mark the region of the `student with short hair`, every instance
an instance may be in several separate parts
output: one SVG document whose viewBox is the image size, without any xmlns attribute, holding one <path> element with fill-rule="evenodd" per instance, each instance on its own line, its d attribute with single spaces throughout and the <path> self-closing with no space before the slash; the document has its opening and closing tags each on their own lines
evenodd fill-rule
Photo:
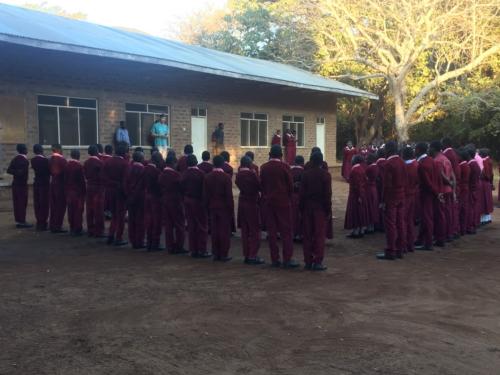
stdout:
<svg viewBox="0 0 500 375">
<path fill-rule="evenodd" d="M 295 162 L 291 167 L 291 171 L 293 182 L 292 209 L 292 217 L 293 235 L 294 241 L 302 241 L 302 237 L 303 233 L 302 228 L 303 224 L 302 219 L 302 213 L 299 206 L 301 181 L 304 171 L 304 157 L 300 155 L 295 157 Z"/>
<path fill-rule="evenodd" d="M 207 238 L 208 234 L 207 213 L 203 201 L 203 189 L 205 173 L 197 167 L 198 162 L 195 155 L 189 154 L 186 158 L 186 168 L 181 177 L 181 186 L 183 194 L 183 199 L 187 226 L 189 250 L 193 258 L 207 258 L 212 255 L 207 250 Z"/>
<path fill-rule="evenodd" d="M 145 234 L 144 221 L 145 187 L 145 178 L 144 155 L 142 151 L 135 151 L 132 156 L 132 163 L 128 169 L 125 180 L 125 193 L 127 201 L 128 215 L 128 231 L 129 241 L 133 248 L 134 249 L 140 249 L 145 248 L 144 241 Z"/>
<path fill-rule="evenodd" d="M 7 173 L 13 175 L 12 190 L 12 197 L 14 212 L 14 217 L 17 228 L 29 228 L 34 225 L 26 223 L 26 214 L 28 199 L 28 185 L 27 183 L 29 171 L 29 162 L 27 156 L 28 151 L 25 144 L 17 144 L 16 149 L 18 153 L 11 161 L 7 170 Z"/>
<path fill-rule="evenodd" d="M 245 264 L 256 265 L 263 264 L 264 260 L 257 256 L 260 246 L 260 214 L 259 210 L 260 186 L 259 178 L 255 171 L 251 169 L 252 161 L 248 156 L 244 156 L 241 160 L 235 182 L 240 191 L 238 202 L 237 224 L 241 231 L 242 245 Z"/>
<path fill-rule="evenodd" d="M 177 168 L 176 166 L 177 171 L 181 173 L 182 174 L 188 167 L 187 162 L 187 158 L 194 153 L 193 146 L 190 144 L 188 144 L 184 146 L 184 153 L 179 159 L 177 162 Z"/>
<path fill-rule="evenodd" d="M 415 230 L 415 213 L 416 199 L 419 188 L 418 163 L 415 159 L 414 150 L 408 146 L 403 149 L 402 154 L 406 169 L 408 181 L 406 192 L 405 212 L 406 220 L 406 239 L 405 252 L 414 252 L 414 245 L 416 237 Z"/>
<path fill-rule="evenodd" d="M 66 168 L 67 162 L 62 153 L 62 147 L 59 143 L 52 145 L 52 154 L 49 160 L 49 166 L 51 175 L 50 192 L 50 208 L 49 227 L 52 233 L 66 233 L 67 231 L 62 228 L 63 223 L 66 210 L 66 201 L 64 181 L 64 173 Z"/>
<path fill-rule="evenodd" d="M 104 191 L 103 172 L 104 164 L 101 158 L 100 159 L 97 145 L 90 145 L 88 149 L 89 158 L 84 163 L 83 169 L 87 184 L 86 205 L 86 216 L 88 237 L 92 237 L 101 238 L 105 236 L 104 229 Z"/>
<path fill-rule="evenodd" d="M 231 222 L 234 217 L 234 206 L 231 177 L 222 169 L 224 164 L 224 158 L 220 155 L 213 157 L 214 170 L 205 176 L 203 192 L 204 196 L 204 203 L 210 213 L 211 236 L 212 242 L 212 253 L 215 261 L 219 261 L 226 262 L 232 259 L 229 255 L 231 232 Z"/>
<path fill-rule="evenodd" d="M 160 251 L 165 249 L 160 246 L 160 240 L 162 229 L 162 208 L 161 191 L 159 183 L 159 177 L 165 165 L 162 155 L 159 151 L 152 152 L 151 161 L 145 166 L 145 186 L 146 192 L 145 211 L 146 246 L 148 251 Z"/>
<path fill-rule="evenodd" d="M 351 161 L 351 167 L 349 175 L 349 191 L 345 216 L 344 229 L 351 230 L 351 233 L 346 237 L 354 239 L 362 238 L 364 236 L 364 232 L 369 223 L 366 187 L 367 180 L 365 171 L 361 164 L 363 159 L 361 155 L 355 155 Z"/>
<path fill-rule="evenodd" d="M 209 151 L 203 151 L 202 156 L 202 162 L 198 164 L 198 168 L 204 172 L 206 174 L 210 173 L 213 169 L 213 166 L 211 162 L 210 164 L 210 160 L 211 156 Z"/>
<path fill-rule="evenodd" d="M 222 167 L 221 167 L 225 173 L 227 173 L 232 179 L 233 175 L 233 169 L 231 165 L 230 164 L 230 156 L 229 152 L 226 151 L 222 151 L 220 154 L 224 161 Z"/>
<path fill-rule="evenodd" d="M 65 194 L 67 204 L 68 220 L 70 228 L 70 234 L 73 236 L 81 236 L 83 233 L 82 221 L 86 191 L 86 186 L 83 167 L 80 161 L 80 154 L 79 150 L 73 149 L 70 154 L 71 157 L 68 161 L 64 172 Z"/>
<path fill-rule="evenodd" d="M 466 150 L 462 148 L 458 151 L 460 172 L 459 174 L 460 178 L 457 183 L 459 195 L 458 194 L 459 210 L 459 233 L 462 237 L 466 234 L 470 207 L 469 206 L 469 191 L 470 169 L 468 162 L 470 160 L 470 156 Z"/>
<path fill-rule="evenodd" d="M 113 198 L 112 197 L 112 192 L 105 185 L 104 188 L 104 216 L 106 220 L 112 219 L 111 218 L 112 214 L 111 213 L 111 206 Z M 113 147 L 111 144 L 107 144 L 104 148 L 104 153 L 100 155 L 100 157 L 103 162 L 103 168 L 107 161 L 113 157 Z"/>
<path fill-rule="evenodd" d="M 50 176 L 49 161 L 43 152 L 43 147 L 39 144 L 35 144 L 33 147 L 34 156 L 31 160 L 31 166 L 34 171 L 33 194 L 33 202 L 36 221 L 36 231 L 46 231 L 48 228 L 49 206 L 50 192 Z"/>
</svg>

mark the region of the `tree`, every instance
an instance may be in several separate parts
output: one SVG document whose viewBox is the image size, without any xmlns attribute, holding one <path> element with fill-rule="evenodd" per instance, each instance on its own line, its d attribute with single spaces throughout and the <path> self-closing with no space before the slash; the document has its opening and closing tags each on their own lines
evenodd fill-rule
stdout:
<svg viewBox="0 0 500 375">
<path fill-rule="evenodd" d="M 55 5 L 50 5 L 48 2 L 44 1 L 39 3 L 27 3 L 23 5 L 23 7 L 52 14 L 62 16 L 68 18 L 80 20 L 87 20 L 87 15 L 82 12 L 69 12 L 59 6 Z"/>
<path fill-rule="evenodd" d="M 318 58 L 322 61 L 322 66 L 343 65 L 358 67 L 363 66 L 365 70 L 362 74 L 357 68 L 348 73 L 337 75 L 337 78 L 359 81 L 370 79 L 382 79 L 386 81 L 393 101 L 396 133 L 400 141 L 407 141 L 409 126 L 422 122 L 441 108 L 444 83 L 454 80 L 477 69 L 491 58 L 497 58 L 500 51 L 500 9 L 498 0 L 344 0 L 305 0 L 309 9 L 314 9 L 313 17 L 319 48 Z"/>
</svg>

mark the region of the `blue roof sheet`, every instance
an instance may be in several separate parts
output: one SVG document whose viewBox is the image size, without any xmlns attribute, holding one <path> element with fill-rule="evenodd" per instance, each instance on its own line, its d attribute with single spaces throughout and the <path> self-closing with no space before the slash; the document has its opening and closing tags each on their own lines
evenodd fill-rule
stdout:
<svg viewBox="0 0 500 375">
<path fill-rule="evenodd" d="M 43 48 L 95 55 L 175 67 L 212 74 L 302 88 L 312 90 L 330 92 L 352 96 L 358 96 L 377 99 L 376 95 L 346 84 L 319 76 L 288 65 L 231 54 L 147 35 L 131 32 L 96 24 L 66 18 L 24 8 L 0 4 L 0 39 L 7 42 Z"/>
</svg>

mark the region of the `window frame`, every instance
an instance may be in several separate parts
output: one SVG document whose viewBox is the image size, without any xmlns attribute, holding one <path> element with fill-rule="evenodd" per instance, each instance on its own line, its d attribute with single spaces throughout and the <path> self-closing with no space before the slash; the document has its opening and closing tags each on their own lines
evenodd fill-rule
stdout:
<svg viewBox="0 0 500 375">
<path fill-rule="evenodd" d="M 269 114 L 266 112 L 240 112 L 239 126 L 240 134 L 239 140 L 240 148 L 251 149 L 264 149 L 269 147 L 268 143 L 269 141 L 268 137 L 269 127 Z M 265 145 L 250 145 L 250 121 L 257 121 L 257 139 L 259 142 L 260 136 L 260 122 L 266 122 L 265 141 Z M 248 145 L 241 145 L 241 134 L 242 120 L 248 121 Z M 267 119 L 261 119 L 255 118 L 255 115 L 265 115 Z M 251 114 L 252 118 L 247 117 L 243 117 L 243 114 Z"/>
<path fill-rule="evenodd" d="M 99 102 L 97 98 L 82 97 L 78 96 L 60 95 L 41 93 L 36 93 L 37 116 L 38 130 L 38 140 L 40 143 L 40 126 L 39 107 L 47 107 L 56 108 L 57 120 L 57 143 L 61 144 L 63 149 L 84 149 L 90 146 L 81 144 L 80 123 L 80 109 L 93 110 L 95 111 L 96 123 L 96 143 L 99 143 Z M 60 108 L 73 108 L 77 110 L 78 144 L 79 145 L 70 145 L 62 144 L 61 139 Z M 66 102 L 66 106 L 54 104 L 42 104 L 38 103 L 39 96 L 64 98 Z M 74 99 L 91 100 L 95 101 L 95 108 L 91 107 L 73 106 L 69 106 L 70 99 Z M 43 149 L 52 145 L 42 144 Z"/>
<path fill-rule="evenodd" d="M 141 114 L 148 114 L 153 115 L 154 119 L 157 115 L 159 116 L 163 114 L 167 114 L 167 123 L 169 127 L 169 142 L 166 148 L 171 148 L 172 140 L 172 126 L 170 121 L 171 119 L 171 106 L 168 104 L 159 104 L 143 103 L 135 102 L 129 101 L 131 102 L 125 102 L 125 119 L 128 112 L 129 113 L 137 113 L 139 117 L 139 127 L 140 125 L 139 134 L 139 142 L 142 143 L 142 119 Z M 147 112 L 141 111 L 127 110 L 126 108 L 127 104 L 134 105 L 145 105 Z M 166 107 L 167 112 L 149 112 L 149 106 L 153 106 Z M 140 147 L 150 149 L 153 147 L 149 144 L 142 144 L 134 145 L 132 143 L 130 147 Z M 150 133 L 150 129 L 148 135 L 148 137 Z"/>
<path fill-rule="evenodd" d="M 282 135 L 283 138 L 285 135 L 285 123 L 289 124 L 288 125 L 287 128 L 290 128 L 290 124 L 302 124 L 303 126 L 303 145 L 299 145 L 297 137 L 297 148 L 306 148 L 306 116 L 301 114 L 292 114 L 286 113 L 282 115 L 281 127 Z M 298 117 L 302 117 L 303 121 L 301 122 L 294 119 Z M 285 115 L 287 117 L 291 117 L 291 120 L 284 120 Z"/>
</svg>

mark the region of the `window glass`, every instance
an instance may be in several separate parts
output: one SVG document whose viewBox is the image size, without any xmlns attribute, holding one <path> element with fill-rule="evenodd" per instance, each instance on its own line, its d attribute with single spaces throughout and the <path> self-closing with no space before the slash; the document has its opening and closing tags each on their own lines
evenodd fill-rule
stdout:
<svg viewBox="0 0 500 375">
<path fill-rule="evenodd" d="M 259 141 L 258 145 L 261 146 L 266 146 L 267 144 L 267 121 L 259 121 Z"/>
<path fill-rule="evenodd" d="M 96 108 L 96 100 L 90 99 L 70 98 L 69 99 L 69 106 L 77 107 L 92 108 Z"/>
<path fill-rule="evenodd" d="M 67 104 L 67 98 L 65 97 L 53 96 L 39 95 L 38 98 L 38 104 L 53 105 L 62 106 L 66 106 Z"/>
<path fill-rule="evenodd" d="M 79 109 L 80 123 L 80 145 L 90 145 L 96 143 L 97 137 L 97 115 L 95 110 L 89 109 L 83 109 Z"/>
<path fill-rule="evenodd" d="M 196 108 L 192 108 L 191 111 L 191 116 L 197 117 L 198 115 L 198 109 Z"/>
<path fill-rule="evenodd" d="M 256 113 L 254 116 L 255 119 L 267 120 L 267 114 L 264 114 Z"/>
<path fill-rule="evenodd" d="M 149 142 L 149 136 L 152 126 L 155 121 L 155 115 L 151 113 L 141 113 L 141 138 L 140 143 L 136 143 L 142 145 L 150 145 Z"/>
<path fill-rule="evenodd" d="M 241 118 L 252 119 L 253 119 L 253 114 L 251 113 L 241 113 Z"/>
<path fill-rule="evenodd" d="M 295 131 L 297 143 L 297 146 L 302 147 L 305 145 L 305 125 L 303 116 L 296 116 L 284 115 L 282 125 L 282 131 L 284 135 L 287 129 Z"/>
<path fill-rule="evenodd" d="M 132 145 L 139 145 L 140 136 L 140 113 L 126 112 L 126 126 L 128 130 L 130 141 Z"/>
<path fill-rule="evenodd" d="M 147 106 L 146 104 L 142 104 L 126 103 L 125 106 L 126 111 L 130 111 L 147 112 Z"/>
<path fill-rule="evenodd" d="M 60 107 L 59 110 L 60 136 L 60 143 L 63 145 L 79 145 L 78 124 L 78 109 L 74 108 L 68 108 Z"/>
<path fill-rule="evenodd" d="M 38 110 L 39 128 L 39 143 L 43 145 L 49 145 L 53 144 L 58 143 L 58 128 L 57 107 L 51 107 L 39 106 Z"/>
<path fill-rule="evenodd" d="M 250 123 L 250 146 L 254 146 L 258 145 L 258 121 L 256 120 L 251 120 Z"/>
<path fill-rule="evenodd" d="M 168 108 L 167 106 L 159 105 L 148 105 L 148 112 L 159 113 L 168 113 Z"/>
<path fill-rule="evenodd" d="M 198 112 L 200 113 L 198 115 L 201 117 L 206 117 L 206 109 L 204 108 L 199 108 Z"/>
<path fill-rule="evenodd" d="M 248 146 L 249 144 L 249 135 L 248 137 L 249 129 L 249 120 L 246 120 L 242 119 L 241 122 L 241 146 Z"/>
</svg>

